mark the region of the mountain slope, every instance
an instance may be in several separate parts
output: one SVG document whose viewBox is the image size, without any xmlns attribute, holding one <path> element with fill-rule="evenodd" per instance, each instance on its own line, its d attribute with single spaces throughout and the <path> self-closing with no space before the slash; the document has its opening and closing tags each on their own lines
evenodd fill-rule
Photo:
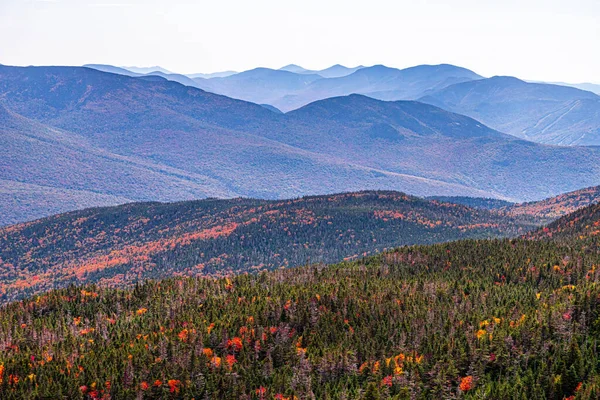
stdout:
<svg viewBox="0 0 600 400">
<path fill-rule="evenodd" d="M 422 176 L 432 179 L 459 182 L 487 190 L 495 197 L 511 200 L 524 198 L 514 195 L 517 191 L 534 196 L 533 201 L 558 194 L 557 192 L 542 196 L 552 186 L 565 184 L 565 173 L 575 180 L 584 179 L 591 184 L 578 187 L 598 185 L 598 177 L 588 173 L 589 168 L 597 162 L 598 149 L 545 146 L 519 140 L 492 130 L 474 120 L 415 102 L 382 102 L 361 96 L 353 95 L 316 102 L 285 115 L 303 125 L 308 121 L 316 126 L 329 126 L 332 122 L 339 127 L 331 130 L 316 130 L 308 129 L 289 137 L 297 140 L 290 144 L 317 151 L 317 146 L 339 156 L 346 154 L 359 162 L 405 174 Z M 563 187 L 565 192 L 576 189 Z M 343 128 L 344 135 L 338 135 Z"/>
<path fill-rule="evenodd" d="M 551 222 L 561 217 L 574 212 L 580 209 L 600 202 L 600 186 L 595 186 L 574 191 L 538 201 L 521 203 L 512 203 L 496 199 L 448 196 L 436 196 L 428 197 L 427 200 L 437 200 L 457 204 L 465 205 L 470 207 L 496 211 L 501 213 L 505 213 L 514 217 L 534 217 L 536 220 L 547 223 Z"/>
<path fill-rule="evenodd" d="M 597 351 L 600 286 L 600 255 L 577 242 L 562 246 L 560 242 L 517 239 L 468 241 L 402 248 L 374 257 L 327 267 L 320 265 L 219 279 L 183 279 L 179 277 L 137 285 L 126 291 L 93 286 L 75 287 L 51 292 L 3 307 L 0 316 L 0 337 L 4 338 L 4 351 L 0 352 L 2 391 L 15 398 L 159 398 L 370 399 L 449 398 L 597 399 L 600 392 L 599 356 Z"/>
<path fill-rule="evenodd" d="M 298 65 L 294 64 L 290 64 L 283 67 L 279 68 L 280 71 L 285 71 L 294 73 L 299 74 L 309 73 L 313 73 L 315 71 L 308 70 Z"/>
<path fill-rule="evenodd" d="M 589 248 L 596 249 L 600 238 L 600 205 L 596 203 L 583 208 L 562 217 L 542 229 L 533 232 L 527 236 L 533 239 L 550 239 L 556 241 L 565 241 L 570 242 L 584 239 Z"/>
<path fill-rule="evenodd" d="M 427 201 L 395 192 L 360 192 L 326 196 L 307 197 L 295 200 L 271 201 L 245 199 L 200 201 L 164 204 L 156 203 L 138 203 L 115 207 L 83 210 L 0 229 L 0 292 L 4 300 L 75 282 L 96 282 L 112 285 L 129 285 L 141 279 L 167 277 L 173 274 L 222 276 L 229 273 L 249 272 L 303 264 L 307 262 L 335 262 L 402 245 L 433 243 L 465 238 L 478 238 L 519 235 L 535 226 L 530 222 L 463 206 Z"/>
<path fill-rule="evenodd" d="M 94 145 L 88 138 L 59 129 L 47 126 L 13 113 L 0 105 L 0 178 L 1 182 L 0 223 L 4 225 L 76 208 L 124 203 L 134 200 L 168 199 L 172 200 L 191 199 L 212 195 L 229 196 L 233 194 L 215 179 L 155 163 L 145 158 L 119 154 Z"/>
<path fill-rule="evenodd" d="M 543 200 L 535 202 L 530 202 L 519 204 L 515 204 L 505 208 L 504 210 L 509 212 L 513 216 L 536 216 L 539 218 L 555 219 L 572 213 L 580 209 L 600 202 L 600 186 L 595 186 L 567 193 Z"/>
<path fill-rule="evenodd" d="M 172 201 L 210 196 L 227 197 L 240 196 L 280 198 L 311 194 L 370 189 L 399 189 L 415 195 L 458 195 L 501 198 L 508 200 L 538 200 L 579 188 L 597 185 L 600 174 L 600 148 L 567 148 L 539 145 L 499 133 L 472 119 L 417 102 L 384 102 L 358 95 L 323 100 L 286 114 L 279 114 L 262 106 L 217 95 L 169 81 L 157 76 L 130 77 L 75 67 L 0 67 L 0 95 L 4 117 L 13 122 L 1 124 L 6 155 L 0 179 L 58 189 L 87 191 L 136 201 L 147 200 Z M 9 222 L 21 221 L 42 216 L 37 213 L 15 214 Z M 55 211 L 73 210 L 76 206 L 67 202 L 57 205 Z M 75 162 L 61 154 L 67 148 Z M 62 162 L 48 162 L 52 157 Z"/>
<path fill-rule="evenodd" d="M 600 97 L 593 93 L 569 87 L 548 84 L 528 83 L 512 77 L 494 77 L 492 78 L 460 83 L 430 94 L 419 100 L 448 110 L 470 116 L 497 130 L 522 138 L 542 143 L 565 145 L 600 145 Z"/>
<path fill-rule="evenodd" d="M 360 69 L 365 68 L 364 66 L 351 67 L 347 67 L 337 64 L 322 70 L 317 71 L 317 74 L 325 78 L 337 78 L 347 76 L 355 72 Z"/>
<path fill-rule="evenodd" d="M 600 86 L 599 84 L 587 83 L 578 83 L 578 84 L 562 82 L 538 82 L 534 81 L 533 83 L 548 83 L 548 84 L 564 86 L 572 87 L 586 91 L 592 92 L 598 95 L 600 95 Z"/>
<path fill-rule="evenodd" d="M 99 71 L 135 77 L 144 75 L 139 73 L 133 72 L 127 69 L 106 64 L 86 64 L 82 66 L 84 67 L 94 69 Z"/>
</svg>

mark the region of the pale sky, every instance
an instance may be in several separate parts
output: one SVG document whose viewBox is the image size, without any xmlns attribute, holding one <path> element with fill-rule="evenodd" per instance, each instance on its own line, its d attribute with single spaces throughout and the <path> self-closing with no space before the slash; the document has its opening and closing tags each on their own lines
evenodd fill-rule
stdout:
<svg viewBox="0 0 600 400">
<path fill-rule="evenodd" d="M 290 63 L 300 64 L 306 68 L 319 69 L 338 63 L 349 66 L 382 64 L 399 68 L 422 64 L 449 63 L 465 67 L 485 76 L 510 75 L 533 80 L 600 83 L 600 0 L 272 0 L 0 0 L 0 65 L 81 65 L 87 63 L 101 63 L 122 66 L 161 66 L 174 72 L 187 73 L 250 69 L 259 66 L 277 68 Z"/>
</svg>

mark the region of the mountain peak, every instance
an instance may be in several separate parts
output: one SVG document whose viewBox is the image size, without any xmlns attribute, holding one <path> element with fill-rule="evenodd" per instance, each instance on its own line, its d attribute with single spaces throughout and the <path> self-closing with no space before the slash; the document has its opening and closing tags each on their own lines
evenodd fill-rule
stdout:
<svg viewBox="0 0 600 400">
<path fill-rule="evenodd" d="M 497 75 L 489 78 L 490 83 L 491 82 L 498 82 L 515 83 L 526 84 L 528 83 L 518 78 L 511 76 Z"/>
<path fill-rule="evenodd" d="M 124 66 L 120 68 L 122 68 L 130 71 L 133 72 L 141 74 L 146 74 L 154 72 L 161 72 L 167 74 L 173 74 L 173 72 L 159 66 L 144 67 L 130 66 Z"/>
<path fill-rule="evenodd" d="M 308 71 L 310 71 L 298 65 L 294 64 L 289 64 L 285 66 L 278 69 L 284 71 L 298 73 L 303 73 Z"/>
</svg>

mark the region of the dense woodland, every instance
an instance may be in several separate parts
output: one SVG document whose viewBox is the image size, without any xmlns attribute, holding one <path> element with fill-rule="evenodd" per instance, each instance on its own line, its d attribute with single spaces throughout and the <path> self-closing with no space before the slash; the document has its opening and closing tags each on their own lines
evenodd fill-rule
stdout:
<svg viewBox="0 0 600 400">
<path fill-rule="evenodd" d="M 597 342 L 600 337 L 600 268 L 597 236 L 573 233 L 552 238 L 549 233 L 574 225 L 565 217 L 533 239 L 469 240 L 425 246 L 405 247 L 364 259 L 328 266 L 320 264 L 228 278 L 177 278 L 148 282 L 127 290 L 73 286 L 6 305 L 0 314 L 0 373 L 2 398 L 93 398 L 317 399 L 597 399 L 600 395 L 600 381 Z M 590 227 L 600 220 L 599 206 L 580 211 L 574 218 Z"/>
<path fill-rule="evenodd" d="M 275 201 L 245 199 L 196 201 L 175 203 L 141 203 L 79 211 L 0 229 L 0 303 L 71 284 L 96 283 L 106 286 L 122 287 L 149 279 L 159 279 L 176 275 L 221 277 L 234 273 L 253 272 L 320 262 L 331 263 L 362 257 L 402 245 L 429 244 L 460 239 L 517 236 L 535 227 L 538 221 L 528 216 L 513 217 L 461 205 L 429 201 L 396 192 L 357 192 L 351 193 Z"/>
</svg>

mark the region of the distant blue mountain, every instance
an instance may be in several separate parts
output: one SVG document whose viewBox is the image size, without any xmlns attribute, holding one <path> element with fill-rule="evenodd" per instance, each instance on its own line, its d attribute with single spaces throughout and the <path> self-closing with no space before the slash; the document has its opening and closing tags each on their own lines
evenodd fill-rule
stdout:
<svg viewBox="0 0 600 400">
<path fill-rule="evenodd" d="M 450 65 L 420 66 L 400 70 L 379 65 L 371 67 L 349 69 L 339 65 L 334 66 L 322 71 L 308 71 L 299 66 L 291 65 L 284 68 L 298 72 L 260 68 L 223 78 L 204 80 L 196 79 L 198 86 L 205 90 L 220 94 L 261 104 L 268 103 L 285 112 L 295 109 L 317 100 L 356 93 L 384 100 L 393 100 L 416 99 L 428 93 L 455 83 L 482 78 L 470 70 Z M 350 73 L 344 76 L 327 78 L 320 75 L 336 76 L 346 72 Z"/>
<path fill-rule="evenodd" d="M 282 70 L 276 70 L 265 68 L 258 68 L 222 78 L 203 79 L 199 78 L 194 79 L 196 85 L 204 90 L 234 98 L 250 101 L 259 104 L 269 104 L 279 108 L 276 104 L 278 99 L 292 93 L 301 91 L 311 83 L 322 78 L 321 76 L 314 74 L 299 74 Z"/>
<path fill-rule="evenodd" d="M 159 72 L 165 74 L 172 74 L 174 73 L 170 71 L 163 68 L 159 66 L 145 67 L 128 66 L 124 66 L 120 68 L 122 68 L 138 74 L 148 74 L 154 72 Z"/>
<path fill-rule="evenodd" d="M 576 84 L 560 82 L 550 82 L 548 83 L 564 86 L 568 86 L 577 88 L 583 90 L 589 91 L 594 93 L 600 95 L 600 84 L 586 83 L 582 83 Z"/>
<path fill-rule="evenodd" d="M 283 68 L 297 72 L 261 68 L 218 79 L 188 79 L 181 75 L 155 73 L 167 79 L 231 97 L 262 104 L 269 104 L 284 112 L 296 109 L 313 101 L 356 93 L 382 100 L 410 100 L 414 99 L 474 118 L 497 130 L 528 140 L 546 144 L 569 145 L 600 145 L 600 96 L 591 92 L 600 90 L 600 86 L 591 84 L 565 85 L 527 82 L 511 77 L 496 77 L 485 79 L 470 70 L 446 64 L 417 66 L 400 70 L 379 65 L 352 69 L 337 65 L 321 71 L 310 71 L 296 65 L 290 65 Z M 93 68 L 108 72 L 134 76 L 139 76 L 121 68 L 104 65 L 88 65 Z M 339 77 L 323 77 L 346 73 L 350 74 Z"/>
<path fill-rule="evenodd" d="M 300 195 L 369 189 L 395 189 L 419 195 L 452 195 L 501 198 L 507 200 L 535 200 L 600 183 L 600 147 L 562 147 L 541 145 L 498 132 L 471 118 L 415 101 L 382 101 L 361 95 L 341 96 L 318 101 L 282 115 L 262 106 L 211 93 L 164 79 L 156 75 L 133 77 L 78 67 L 0 67 L 0 224 L 33 218 L 79 207 L 139 200 L 173 201 L 205 197 L 249 196 L 267 198 L 288 198 Z M 258 70 L 250 73 L 258 78 L 274 72 Z M 277 70 L 277 76 L 291 74 L 297 77 L 307 76 Z"/>
<path fill-rule="evenodd" d="M 280 70 L 291 72 L 299 74 L 315 74 L 319 75 L 324 78 L 334 78 L 346 76 L 351 74 L 359 69 L 364 68 L 363 66 L 349 68 L 339 64 L 334 65 L 328 68 L 321 70 L 309 70 L 302 67 L 294 64 L 290 64 L 279 69 Z"/>
<path fill-rule="evenodd" d="M 349 68 L 339 64 L 337 64 L 328 68 L 321 70 L 315 72 L 325 78 L 336 78 L 346 76 L 351 74 L 355 72 L 360 69 L 365 68 L 362 66 L 360 66 Z"/>
<path fill-rule="evenodd" d="M 203 79 L 220 78 L 225 77 L 237 74 L 239 72 L 233 71 L 219 71 L 221 72 L 207 73 L 201 73 L 187 74 L 185 75 L 193 79 L 196 78 L 205 78 Z"/>
<path fill-rule="evenodd" d="M 470 116 L 493 128 L 521 138 L 547 144 L 570 145 L 600 145 L 600 96 L 588 91 L 584 91 L 576 88 L 556 85 L 526 82 L 513 77 L 496 76 L 488 79 L 476 80 L 452 85 L 422 97 L 420 101 L 435 105 L 444 109 Z"/>
<path fill-rule="evenodd" d="M 314 73 L 315 71 L 308 70 L 298 65 L 294 64 L 289 64 L 279 69 L 279 70 L 284 71 L 301 74 L 304 73 Z"/>
<path fill-rule="evenodd" d="M 86 64 L 82 66 L 85 67 L 90 68 L 105 72 L 123 75 L 130 76 L 140 76 L 144 74 L 142 74 L 133 72 L 127 69 L 105 64 Z"/>
<path fill-rule="evenodd" d="M 167 80 L 177 82 L 187 86 L 199 87 L 196 81 L 186 75 L 169 73 L 164 73 L 160 71 L 155 71 L 141 76 L 147 77 L 152 76 L 158 76 L 163 78 Z"/>
</svg>

